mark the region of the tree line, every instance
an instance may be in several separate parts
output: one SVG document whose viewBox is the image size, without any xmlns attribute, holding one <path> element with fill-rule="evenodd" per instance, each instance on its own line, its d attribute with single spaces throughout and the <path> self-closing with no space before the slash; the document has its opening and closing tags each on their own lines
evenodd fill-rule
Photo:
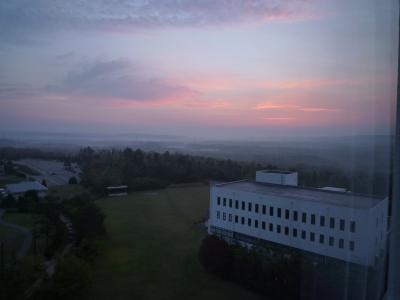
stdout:
<svg viewBox="0 0 400 300">
<path fill-rule="evenodd" d="M 236 180 L 242 178 L 251 178 L 254 174 L 256 170 L 263 167 L 256 163 L 237 162 L 227 159 L 226 160 L 207 157 L 195 156 L 185 154 L 165 152 L 164 153 L 150 152 L 145 152 L 139 149 L 133 150 L 129 148 L 122 150 L 103 150 L 95 151 L 89 147 L 86 148 L 81 149 L 77 156 L 77 160 L 82 169 L 82 175 L 81 180 L 82 184 L 90 188 L 97 193 L 103 193 L 106 186 L 119 185 L 127 185 L 130 190 L 138 190 L 162 188 L 170 184 L 196 182 L 210 180 L 218 180 L 223 181 Z M 267 166 L 270 168 L 277 168 L 273 166 Z"/>
<path fill-rule="evenodd" d="M 139 149 L 133 150 L 129 148 L 122 150 L 100 150 L 96 151 L 88 147 L 80 150 L 75 158 L 82 168 L 82 183 L 97 193 L 105 193 L 105 186 L 120 185 L 127 185 L 131 191 L 162 188 L 175 183 L 183 183 L 205 181 L 230 181 L 242 179 L 253 179 L 257 170 L 266 169 L 277 170 L 279 166 L 254 162 L 246 162 L 176 153 L 166 152 L 162 153 L 152 152 L 145 152 Z M 350 173 L 334 168 L 317 168 L 304 165 L 298 165 L 294 168 L 288 168 L 299 173 L 299 185 L 311 187 L 323 187 L 328 186 L 344 188 L 352 192 L 386 196 L 388 192 L 388 182 L 389 178 L 388 174 L 374 173 L 369 170 L 360 170 Z"/>
<path fill-rule="evenodd" d="M 71 162 L 78 162 L 83 170 L 82 183 L 98 194 L 105 194 L 105 186 L 118 185 L 127 185 L 131 191 L 162 188 L 170 184 L 212 180 L 223 181 L 254 178 L 255 170 L 266 169 L 280 169 L 277 165 L 246 161 L 246 162 L 177 153 L 171 153 L 167 151 L 163 153 L 142 151 L 141 149 L 109 149 L 95 150 L 90 147 L 86 147 L 73 154 L 69 154 L 53 151 L 46 151 L 34 148 L 17 148 L 7 147 L 0 149 L 0 161 L 5 160 L 6 172 L 13 173 L 11 160 L 26 158 L 57 159 L 63 161 L 67 164 Z M 354 169 L 350 172 L 332 167 L 313 167 L 303 163 L 284 168 L 299 172 L 299 185 L 313 187 L 331 186 L 344 188 L 352 192 L 387 196 L 389 190 L 390 170 L 384 173 L 373 170 Z"/>
</svg>

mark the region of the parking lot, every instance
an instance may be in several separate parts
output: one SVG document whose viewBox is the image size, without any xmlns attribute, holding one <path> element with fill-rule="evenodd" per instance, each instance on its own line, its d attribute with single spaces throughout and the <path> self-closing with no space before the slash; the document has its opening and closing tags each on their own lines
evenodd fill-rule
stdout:
<svg viewBox="0 0 400 300">
<path fill-rule="evenodd" d="M 70 167 L 65 167 L 63 162 L 59 161 L 52 160 L 30 159 L 23 159 L 14 162 L 17 164 L 27 166 L 41 174 L 37 175 L 32 175 L 26 174 L 30 177 L 40 182 L 45 180 L 48 186 L 64 185 L 68 183 L 68 182 L 71 177 L 75 177 L 79 183 L 80 179 L 80 168 L 76 163 L 72 163 Z"/>
</svg>

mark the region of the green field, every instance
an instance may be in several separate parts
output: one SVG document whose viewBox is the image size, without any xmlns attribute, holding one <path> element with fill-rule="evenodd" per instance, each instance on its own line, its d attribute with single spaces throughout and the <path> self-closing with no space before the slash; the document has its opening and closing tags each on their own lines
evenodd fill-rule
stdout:
<svg viewBox="0 0 400 300">
<path fill-rule="evenodd" d="M 191 186 L 189 187 L 177 187 L 155 192 L 138 192 L 125 197 L 105 198 L 96 202 L 105 211 L 108 236 L 105 242 L 103 253 L 95 267 L 94 282 L 87 299 L 211 299 L 244 299 L 249 300 L 262 298 L 234 284 L 220 280 L 204 272 L 197 258 L 198 248 L 207 231 L 197 223 L 208 215 L 209 189 L 205 186 Z"/>
<path fill-rule="evenodd" d="M 15 254 L 16 252 L 19 248 L 23 240 L 23 235 L 17 231 L 11 228 L 1 225 L 0 226 L 0 243 L 4 243 L 4 248 L 6 259 L 6 260 L 10 257 L 8 256 Z"/>
<path fill-rule="evenodd" d="M 4 187 L 5 185 L 10 184 L 17 183 L 25 180 L 27 179 L 22 178 L 12 175 L 7 175 L 5 176 L 0 176 L 0 188 Z"/>
<path fill-rule="evenodd" d="M 30 213 L 10 212 L 6 212 L 3 216 L 3 220 L 7 222 L 12 223 L 28 228 L 28 229 L 32 229 L 35 220 L 35 216 L 37 218 L 34 214 Z"/>
<path fill-rule="evenodd" d="M 74 197 L 88 191 L 85 188 L 78 184 L 65 184 L 67 185 L 53 186 L 49 187 L 49 196 L 56 197 L 58 197 L 62 199 L 66 199 Z"/>
</svg>

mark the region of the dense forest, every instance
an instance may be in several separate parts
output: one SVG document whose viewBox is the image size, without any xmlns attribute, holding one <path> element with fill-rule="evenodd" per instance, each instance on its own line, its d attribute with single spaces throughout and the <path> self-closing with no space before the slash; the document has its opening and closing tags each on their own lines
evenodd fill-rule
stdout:
<svg viewBox="0 0 400 300">
<path fill-rule="evenodd" d="M 105 150 L 95 151 L 89 147 L 80 150 L 76 158 L 83 169 L 82 183 L 98 193 L 104 192 L 104 187 L 110 185 L 127 184 L 130 190 L 140 190 L 165 187 L 170 184 L 212 180 L 219 181 L 227 181 L 243 179 L 253 179 L 256 171 L 262 169 L 279 169 L 279 166 L 269 164 L 265 165 L 254 162 L 241 162 L 228 159 L 220 159 L 176 153 L 169 153 L 145 152 L 139 149 L 133 150 L 129 148 L 122 150 Z M 387 176 L 383 174 L 377 174 L 360 171 L 349 173 L 333 168 L 317 168 L 304 165 L 297 166 L 296 170 L 299 174 L 299 184 L 303 186 L 316 187 L 331 186 L 342 187 L 354 192 L 381 195 L 387 195 Z"/>
<path fill-rule="evenodd" d="M 146 152 L 139 149 L 109 149 L 95 150 L 90 147 L 86 147 L 74 154 L 67 155 L 59 152 L 49 152 L 34 148 L 0 148 L 0 161 L 15 160 L 25 158 L 56 159 L 66 161 L 75 161 L 79 163 L 82 169 L 82 184 L 90 188 L 94 193 L 103 194 L 106 186 L 123 184 L 128 186 L 131 191 L 162 188 L 172 184 L 215 180 L 216 181 L 224 181 L 254 178 L 255 170 L 266 169 L 278 169 L 282 166 L 248 161 L 238 161 L 177 153 L 166 152 L 160 153 L 152 151 Z M 299 175 L 299 185 L 313 187 L 333 186 L 345 188 L 352 192 L 387 196 L 389 188 L 388 183 L 390 174 L 379 172 L 372 168 L 366 169 L 354 169 L 345 171 L 339 168 L 323 166 L 317 167 L 305 163 L 283 168 L 297 171 Z"/>
<path fill-rule="evenodd" d="M 101 193 L 105 186 L 124 184 L 128 185 L 130 190 L 138 190 L 164 187 L 170 184 L 194 182 L 210 180 L 236 180 L 242 178 L 249 178 L 254 174 L 255 170 L 262 168 L 261 165 L 254 163 L 235 162 L 231 160 L 226 160 L 203 157 L 193 156 L 182 154 L 165 152 L 161 154 L 156 152 L 145 152 L 139 149 L 135 150 L 128 148 L 124 150 L 107 150 L 95 151 L 90 148 L 83 148 L 77 156 L 77 161 L 81 166 L 83 171 L 82 178 L 82 183 L 91 188 L 95 192 Z M 270 168 L 277 168 L 273 166 L 267 166 Z"/>
</svg>

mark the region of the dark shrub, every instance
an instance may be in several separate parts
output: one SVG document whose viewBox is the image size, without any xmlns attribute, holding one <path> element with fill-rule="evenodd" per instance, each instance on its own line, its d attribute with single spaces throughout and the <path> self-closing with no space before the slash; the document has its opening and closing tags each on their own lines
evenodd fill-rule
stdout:
<svg viewBox="0 0 400 300">
<path fill-rule="evenodd" d="M 199 258 L 200 262 L 207 272 L 221 277 L 226 279 L 230 277 L 234 258 L 232 250 L 228 244 L 224 241 L 214 236 L 209 235 L 203 239 L 202 243 L 199 250 Z"/>
<path fill-rule="evenodd" d="M 77 184 L 78 183 L 76 177 L 75 178 L 74 176 L 70 178 L 68 182 L 70 184 Z"/>
</svg>

